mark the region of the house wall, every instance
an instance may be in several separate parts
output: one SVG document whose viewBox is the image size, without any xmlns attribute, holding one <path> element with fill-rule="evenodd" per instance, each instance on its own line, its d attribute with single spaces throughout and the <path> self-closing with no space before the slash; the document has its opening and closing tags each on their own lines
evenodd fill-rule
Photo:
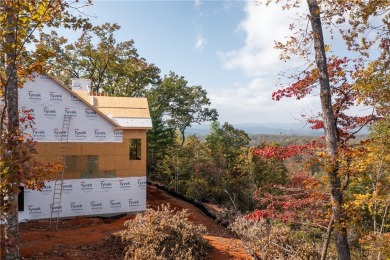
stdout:
<svg viewBox="0 0 390 260">
<path fill-rule="evenodd" d="M 84 142 L 88 143 L 93 142 L 99 143 L 116 142 L 122 142 L 122 130 L 114 130 L 113 127 L 117 125 L 104 116 L 105 115 L 72 92 L 49 77 L 45 76 L 40 76 L 31 81 L 27 81 L 19 92 L 19 108 L 21 112 L 21 116 L 28 114 L 34 118 L 34 123 L 33 127 L 25 129 L 23 133 L 30 134 L 37 142 L 52 142 L 56 143 L 61 141 L 64 120 L 64 116 L 70 116 L 69 134 L 68 137 L 69 142 L 74 142 L 79 143 Z"/>
<path fill-rule="evenodd" d="M 61 188 L 62 192 L 58 193 L 58 183 L 52 180 L 46 180 L 42 191 L 24 189 L 25 209 L 19 212 L 19 220 L 51 218 L 53 212 L 62 217 L 133 212 L 146 210 L 146 130 L 152 127 L 146 100 L 101 97 L 95 105 L 95 99 L 87 95 L 85 99 L 61 84 L 49 76 L 41 75 L 36 77 L 31 81 L 27 81 L 19 92 L 19 108 L 22 115 L 29 115 L 34 117 L 34 124 L 32 128 L 27 128 L 24 132 L 35 139 L 37 151 L 36 158 L 43 163 L 51 163 L 62 162 L 64 154 L 60 154 L 61 141 L 64 137 L 68 138 L 66 153 L 64 180 Z M 141 156 L 137 153 L 134 160 L 130 160 L 130 143 L 131 139 L 141 139 Z M 139 128 L 144 129 L 115 129 L 119 126 Z M 60 203 L 54 202 L 54 197 L 58 197 L 61 193 Z M 104 112 L 95 106 L 100 103 L 103 107 Z M 137 142 L 132 142 L 133 146 L 139 147 Z M 106 105 L 101 102 L 111 102 Z M 114 117 L 118 113 L 119 118 Z M 123 109 L 126 113 L 121 114 Z M 109 105 L 110 109 L 104 107 Z"/>
<path fill-rule="evenodd" d="M 102 143 L 68 142 L 66 152 L 67 155 L 64 179 L 102 178 L 125 177 L 146 176 L 146 130 L 133 130 L 127 129 L 123 131 L 123 139 L 122 143 Z M 37 158 L 42 162 L 47 163 L 60 162 L 59 150 L 61 143 L 48 142 L 38 142 L 36 145 L 38 153 Z M 141 160 L 129 160 L 130 139 L 141 139 Z"/>
</svg>

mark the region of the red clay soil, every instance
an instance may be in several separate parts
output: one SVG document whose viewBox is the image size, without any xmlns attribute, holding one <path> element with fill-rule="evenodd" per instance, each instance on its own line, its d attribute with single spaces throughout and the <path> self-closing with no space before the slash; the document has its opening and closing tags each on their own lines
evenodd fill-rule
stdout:
<svg viewBox="0 0 390 260">
<path fill-rule="evenodd" d="M 76 217 L 71 219 L 67 219 L 59 220 L 58 230 L 49 230 L 49 221 L 33 221 L 20 224 L 20 249 L 23 259 L 45 259 L 49 260 L 62 259 L 74 259 L 81 260 L 88 259 L 101 260 L 122 259 L 123 257 L 119 241 L 114 238 L 113 234 L 124 229 L 124 222 L 133 218 L 133 214 L 116 219 Z M 196 224 L 203 224 L 207 229 L 207 235 L 204 237 L 209 241 L 212 246 L 212 251 L 210 252 L 209 259 L 221 260 L 228 259 L 241 259 L 246 260 L 253 259 L 247 252 L 240 240 L 235 239 L 227 230 L 208 217 L 201 211 L 189 203 L 180 200 L 157 188 L 152 186 L 148 186 L 147 199 L 149 208 L 155 209 L 162 204 L 170 204 L 172 208 L 180 209 L 187 209 L 190 215 L 189 220 Z"/>
</svg>

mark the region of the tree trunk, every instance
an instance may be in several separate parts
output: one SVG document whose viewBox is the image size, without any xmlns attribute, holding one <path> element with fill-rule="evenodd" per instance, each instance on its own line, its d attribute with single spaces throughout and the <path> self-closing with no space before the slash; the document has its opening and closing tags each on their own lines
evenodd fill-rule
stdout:
<svg viewBox="0 0 390 260">
<path fill-rule="evenodd" d="M 310 20 L 312 28 L 313 37 L 315 52 L 315 60 L 319 74 L 320 92 L 320 96 L 326 143 L 327 148 L 327 152 L 331 160 L 331 164 L 329 165 L 328 174 L 329 179 L 332 205 L 332 212 L 335 224 L 335 235 L 338 254 L 338 258 L 344 260 L 350 260 L 350 254 L 346 227 L 344 222 L 345 215 L 343 205 L 343 193 L 342 193 L 340 176 L 338 174 L 338 168 L 339 166 L 337 160 L 338 155 L 337 132 L 337 128 L 333 113 L 331 95 L 330 83 L 327 68 L 326 56 L 320 14 L 320 9 L 316 0 L 307 0 L 310 14 Z"/>
<path fill-rule="evenodd" d="M 327 252 L 330 241 L 331 234 L 333 229 L 333 221 L 334 223 L 333 215 L 332 215 L 330 220 L 328 226 L 325 238 L 323 245 L 322 251 L 321 254 L 321 260 L 325 260 L 327 255 Z"/>
<path fill-rule="evenodd" d="M 6 126 L 7 135 L 9 145 L 7 145 L 8 153 L 13 153 L 18 152 L 12 147 L 17 147 L 17 142 L 14 137 L 20 135 L 19 124 L 18 99 L 18 90 L 17 69 L 15 48 L 16 42 L 14 22 L 15 20 L 14 16 L 15 14 L 13 8 L 6 4 L 7 21 L 9 26 L 5 38 L 7 48 L 5 56 L 5 65 L 6 79 L 5 92 Z M 16 259 L 20 259 L 19 252 L 19 237 L 18 214 L 18 201 L 19 183 L 11 183 L 11 190 L 7 190 L 7 194 L 1 194 L 6 196 L 3 200 L 5 210 L 4 214 L 6 223 L 5 230 L 5 236 L 6 258 L 10 260 Z M 8 170 L 8 174 L 12 175 L 16 173 L 12 166 Z"/>
</svg>

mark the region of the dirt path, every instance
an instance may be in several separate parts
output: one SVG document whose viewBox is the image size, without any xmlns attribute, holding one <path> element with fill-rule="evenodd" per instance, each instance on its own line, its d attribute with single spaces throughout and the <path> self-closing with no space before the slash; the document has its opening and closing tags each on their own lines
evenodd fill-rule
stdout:
<svg viewBox="0 0 390 260">
<path fill-rule="evenodd" d="M 123 229 L 124 222 L 135 216 L 125 216 L 118 219 L 87 218 L 81 217 L 64 220 L 60 220 L 58 231 L 52 231 L 48 229 L 49 221 L 35 221 L 20 224 L 21 248 L 21 254 L 24 259 L 75 259 L 79 260 L 88 259 L 100 260 L 115 259 L 121 259 L 121 254 L 115 241 L 109 239 L 110 235 Z M 207 227 L 208 233 L 205 237 L 214 248 L 210 254 L 210 259 L 222 260 L 227 259 L 239 259 L 248 260 L 253 258 L 246 251 L 241 242 L 230 235 L 225 228 L 221 227 L 197 208 L 188 203 L 173 197 L 167 193 L 149 185 L 147 195 L 148 207 L 156 209 L 160 205 L 164 203 L 169 203 L 172 208 L 183 209 L 187 209 L 190 215 L 189 219 L 196 224 L 202 224 Z"/>
</svg>

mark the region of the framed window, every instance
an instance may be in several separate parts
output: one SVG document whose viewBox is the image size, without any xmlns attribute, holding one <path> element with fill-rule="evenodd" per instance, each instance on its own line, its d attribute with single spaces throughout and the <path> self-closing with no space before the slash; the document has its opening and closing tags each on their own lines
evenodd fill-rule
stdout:
<svg viewBox="0 0 390 260">
<path fill-rule="evenodd" d="M 132 160 L 141 160 L 141 139 L 130 139 L 129 159 Z"/>
</svg>

